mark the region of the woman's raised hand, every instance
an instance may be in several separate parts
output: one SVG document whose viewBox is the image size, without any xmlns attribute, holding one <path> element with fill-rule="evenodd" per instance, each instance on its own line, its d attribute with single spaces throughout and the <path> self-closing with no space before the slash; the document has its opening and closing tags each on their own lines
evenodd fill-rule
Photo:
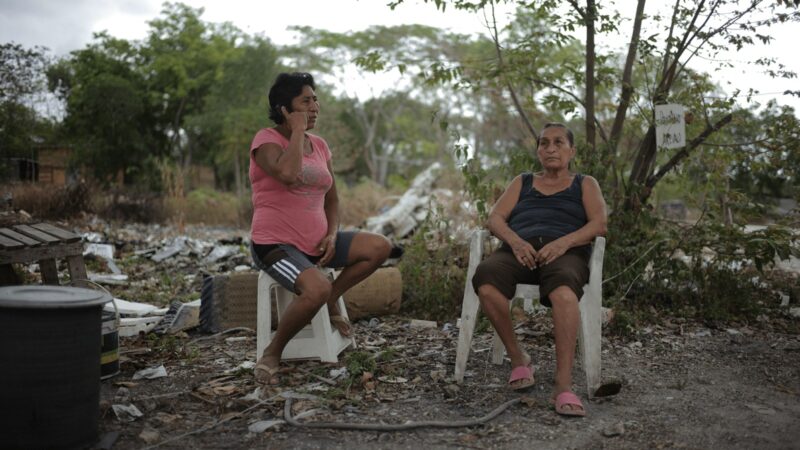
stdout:
<svg viewBox="0 0 800 450">
<path fill-rule="evenodd" d="M 285 106 L 281 106 L 281 111 L 285 118 L 287 127 L 292 131 L 296 131 L 305 132 L 307 128 L 307 113 L 302 111 L 297 111 L 289 113 Z"/>
</svg>

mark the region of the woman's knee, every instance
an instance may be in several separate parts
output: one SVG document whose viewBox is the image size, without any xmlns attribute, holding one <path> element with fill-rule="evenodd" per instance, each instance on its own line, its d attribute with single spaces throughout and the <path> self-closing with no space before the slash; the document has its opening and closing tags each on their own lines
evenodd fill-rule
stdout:
<svg viewBox="0 0 800 450">
<path fill-rule="evenodd" d="M 497 268 L 493 267 L 489 264 L 485 264 L 485 260 L 479 263 L 471 280 L 473 289 L 480 298 L 494 294 L 498 289 L 494 284 L 495 275 Z"/>
<path fill-rule="evenodd" d="M 385 237 L 381 235 L 372 233 L 363 233 L 363 239 L 360 240 L 357 250 L 358 254 L 364 259 L 374 261 L 380 264 L 384 262 L 389 257 L 392 247 L 390 241 Z"/>
<path fill-rule="evenodd" d="M 508 301 L 508 299 L 498 288 L 491 284 L 483 284 L 477 287 L 476 292 L 481 303 L 481 304 L 490 303 L 496 301 Z"/>
<path fill-rule="evenodd" d="M 553 290 L 548 296 L 552 305 L 554 306 L 569 305 L 576 305 L 579 299 L 576 293 L 569 286 L 563 285 Z"/>
<path fill-rule="evenodd" d="M 302 284 L 300 288 L 300 295 L 307 298 L 315 304 L 320 306 L 327 302 L 332 292 L 332 285 L 325 277 L 320 275 L 321 276 L 308 277 Z"/>
<path fill-rule="evenodd" d="M 374 253 L 379 261 L 381 263 L 385 261 L 389 256 L 391 252 L 392 246 L 391 242 L 384 236 L 376 234 L 375 236 L 373 247 L 374 245 Z"/>
</svg>

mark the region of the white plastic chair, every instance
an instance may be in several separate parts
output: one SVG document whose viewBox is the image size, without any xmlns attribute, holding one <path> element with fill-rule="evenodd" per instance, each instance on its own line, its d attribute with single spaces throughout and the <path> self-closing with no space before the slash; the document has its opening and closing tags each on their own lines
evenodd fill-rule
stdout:
<svg viewBox="0 0 800 450">
<path fill-rule="evenodd" d="M 580 355 L 586 376 L 587 390 L 589 397 L 593 397 L 595 392 L 601 383 L 602 281 L 602 274 L 605 245 L 605 237 L 597 237 L 594 241 L 589 265 L 590 273 L 589 283 L 584 288 L 584 294 L 579 304 L 581 321 L 579 332 Z M 454 377 L 459 384 L 463 379 L 479 308 L 479 299 L 472 286 L 472 281 L 476 268 L 483 258 L 483 244 L 490 232 L 481 229 L 473 232 L 470 244 L 470 257 L 464 293 Z M 527 285 L 519 284 L 513 297 L 525 299 L 527 310 L 528 301 L 540 297 L 538 285 Z M 493 341 L 492 363 L 501 365 L 504 355 L 504 346 L 495 331 Z"/>
<path fill-rule="evenodd" d="M 355 340 L 352 336 L 348 338 L 341 335 L 331 324 L 327 305 L 323 305 L 308 325 L 299 331 L 287 344 L 282 354 L 282 359 L 309 359 L 318 358 L 323 362 L 338 362 L 338 354 L 350 346 L 355 347 Z M 271 327 L 272 321 L 272 311 L 271 304 L 274 299 L 277 303 L 276 309 L 279 322 L 284 310 L 294 298 L 294 294 L 284 288 L 265 272 L 261 270 L 258 281 L 257 310 L 257 358 L 261 356 L 264 349 L 270 344 L 273 334 Z M 339 310 L 344 317 L 348 318 L 344 301 L 341 296 L 338 300 Z M 332 277 L 333 269 L 324 269 L 323 272 Z"/>
</svg>

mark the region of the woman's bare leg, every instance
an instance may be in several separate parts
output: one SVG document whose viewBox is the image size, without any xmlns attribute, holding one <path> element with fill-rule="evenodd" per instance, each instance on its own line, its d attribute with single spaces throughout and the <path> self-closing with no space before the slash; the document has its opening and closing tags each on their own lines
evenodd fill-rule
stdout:
<svg viewBox="0 0 800 450">
<path fill-rule="evenodd" d="M 566 286 L 560 286 L 549 294 L 549 298 L 552 304 L 552 309 L 556 356 L 556 369 L 554 391 L 554 397 L 561 393 L 572 389 L 572 372 L 574 361 L 578 327 L 580 319 L 580 313 L 578 299 L 574 292 Z"/>
<path fill-rule="evenodd" d="M 478 295 L 483 313 L 485 314 L 493 326 L 504 345 L 507 353 L 511 361 L 512 368 L 529 365 L 530 358 L 520 347 L 515 334 L 513 330 L 513 326 L 509 311 L 509 301 L 495 286 L 488 284 L 478 287 Z"/>
<path fill-rule="evenodd" d="M 349 289 L 372 274 L 389 256 L 391 249 L 391 244 L 384 236 L 367 232 L 359 232 L 354 236 L 350 247 L 346 266 L 332 284 L 332 288 L 327 301 L 329 312 L 332 316 L 340 314 L 337 302 L 339 297 Z M 352 330 L 349 323 L 339 321 L 332 324 L 345 336 L 349 336 Z"/>
</svg>

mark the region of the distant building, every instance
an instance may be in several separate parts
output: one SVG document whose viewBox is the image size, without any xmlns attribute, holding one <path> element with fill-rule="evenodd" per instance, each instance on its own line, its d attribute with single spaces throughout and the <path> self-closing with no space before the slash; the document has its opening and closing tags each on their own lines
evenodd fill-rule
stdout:
<svg viewBox="0 0 800 450">
<path fill-rule="evenodd" d="M 38 174 L 37 181 L 42 184 L 57 186 L 63 186 L 67 184 L 68 176 L 68 166 L 72 153 L 72 149 L 64 147 L 39 147 L 37 160 L 38 164 Z"/>
<path fill-rule="evenodd" d="M 0 180 L 7 181 L 37 182 L 43 184 L 57 186 L 65 186 L 69 178 L 69 162 L 72 155 L 72 149 L 67 147 L 53 146 L 42 146 L 34 149 L 29 157 L 11 157 L 0 160 Z"/>
</svg>

